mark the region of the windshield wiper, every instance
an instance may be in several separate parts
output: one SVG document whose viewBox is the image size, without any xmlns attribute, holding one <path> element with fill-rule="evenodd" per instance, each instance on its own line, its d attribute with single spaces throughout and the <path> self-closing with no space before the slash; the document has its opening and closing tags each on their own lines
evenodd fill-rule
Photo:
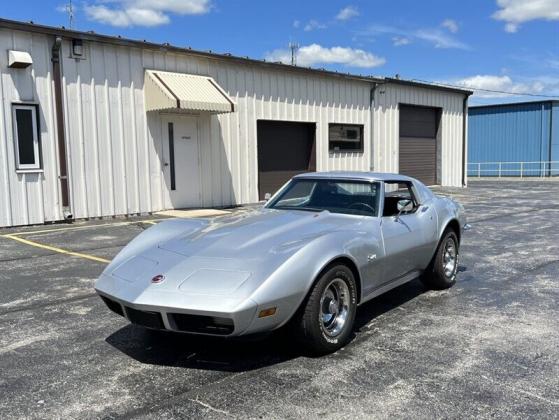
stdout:
<svg viewBox="0 0 559 420">
<path fill-rule="evenodd" d="M 270 207 L 274 209 L 295 210 L 309 211 L 316 212 L 321 212 L 327 210 L 325 209 L 316 208 L 310 207 L 305 207 L 287 206 L 273 206 L 275 207 Z"/>
</svg>

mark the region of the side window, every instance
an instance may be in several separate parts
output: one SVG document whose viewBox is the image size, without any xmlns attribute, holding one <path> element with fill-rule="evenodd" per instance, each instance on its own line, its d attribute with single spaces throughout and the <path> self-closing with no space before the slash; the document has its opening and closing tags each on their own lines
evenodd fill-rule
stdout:
<svg viewBox="0 0 559 420">
<path fill-rule="evenodd" d="M 15 149 L 16 167 L 19 170 L 32 170 L 41 168 L 41 162 L 37 113 L 37 107 L 34 105 L 22 105 L 18 104 L 12 106 Z"/>
<path fill-rule="evenodd" d="M 413 213 L 417 208 L 418 202 L 414 194 L 411 182 L 391 181 L 385 181 L 385 194 L 383 216 L 394 216 L 399 213 L 398 204 L 399 200 L 410 200 L 411 204 L 409 210 L 403 213 Z"/>
</svg>

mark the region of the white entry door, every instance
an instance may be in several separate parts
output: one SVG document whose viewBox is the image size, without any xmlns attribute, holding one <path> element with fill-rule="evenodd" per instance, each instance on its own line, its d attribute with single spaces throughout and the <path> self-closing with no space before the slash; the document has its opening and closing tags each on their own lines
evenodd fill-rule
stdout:
<svg viewBox="0 0 559 420">
<path fill-rule="evenodd" d="M 164 116 L 162 129 L 165 154 L 165 178 L 169 187 L 171 204 L 176 209 L 201 206 L 199 153 L 198 140 L 198 117 L 180 116 Z"/>
</svg>

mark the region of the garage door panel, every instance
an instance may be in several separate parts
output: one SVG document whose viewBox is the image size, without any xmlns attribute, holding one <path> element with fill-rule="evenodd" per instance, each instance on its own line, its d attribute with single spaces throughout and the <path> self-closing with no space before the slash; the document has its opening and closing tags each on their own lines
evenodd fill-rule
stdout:
<svg viewBox="0 0 559 420">
<path fill-rule="evenodd" d="M 400 107 L 400 126 L 399 171 L 401 173 L 416 178 L 428 185 L 432 185 L 436 184 L 437 161 L 437 134 L 440 115 L 440 110 L 433 108 L 418 107 L 402 105 Z"/>
<path fill-rule="evenodd" d="M 286 182 L 292 177 L 298 174 L 315 170 L 316 166 L 315 147 L 315 123 L 302 123 L 279 121 L 258 121 L 257 126 L 259 189 L 259 198 L 263 200 L 266 193 L 274 193 Z"/>
</svg>

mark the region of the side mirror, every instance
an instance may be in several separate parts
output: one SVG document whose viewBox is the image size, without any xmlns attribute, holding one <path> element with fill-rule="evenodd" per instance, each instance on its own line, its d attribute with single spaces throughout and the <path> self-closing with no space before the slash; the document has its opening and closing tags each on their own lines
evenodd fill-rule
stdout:
<svg viewBox="0 0 559 420">
<path fill-rule="evenodd" d="M 404 212 L 412 211 L 413 209 L 413 201 L 410 199 L 402 199 L 397 202 L 398 217 Z"/>
<path fill-rule="evenodd" d="M 271 194 L 269 193 L 265 193 L 264 198 L 265 201 L 269 201 L 271 197 Z"/>
</svg>

